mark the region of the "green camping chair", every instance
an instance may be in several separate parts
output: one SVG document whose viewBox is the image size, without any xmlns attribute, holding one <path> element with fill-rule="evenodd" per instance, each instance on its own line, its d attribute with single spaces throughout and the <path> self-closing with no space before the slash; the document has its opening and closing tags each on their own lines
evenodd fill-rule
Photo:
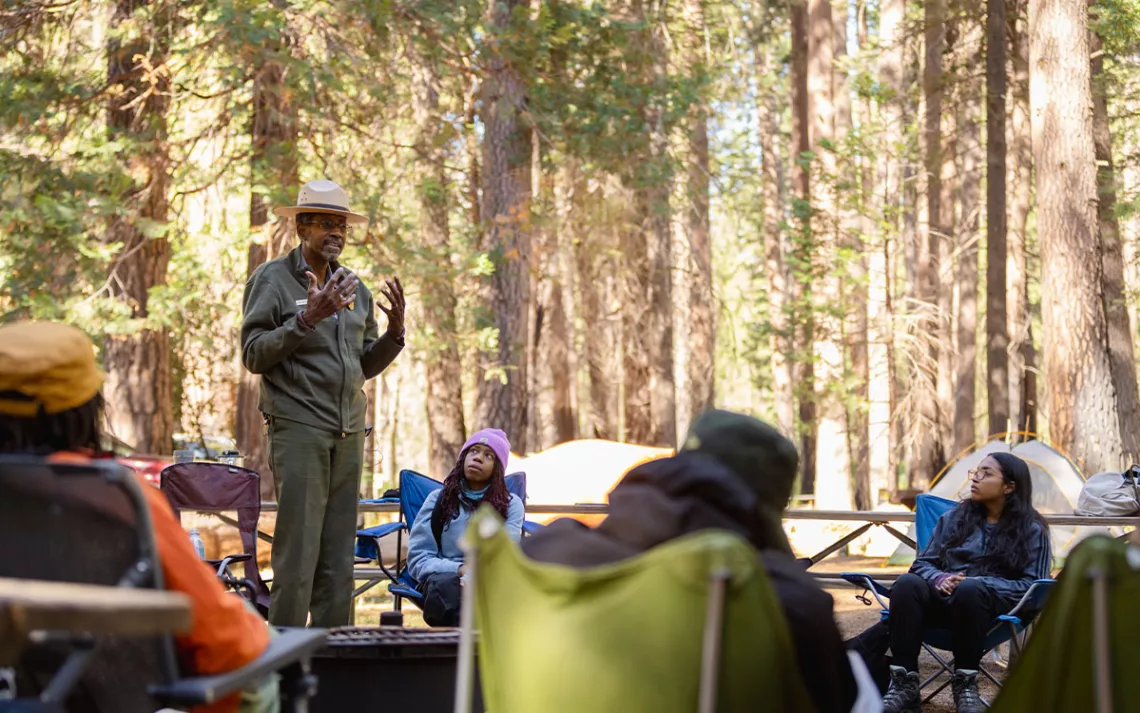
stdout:
<svg viewBox="0 0 1140 713">
<path fill-rule="evenodd" d="M 1104 535 L 1086 539 L 1071 553 L 1046 606 L 1038 618 L 1035 632 L 1009 675 L 991 713 L 1033 711 L 1037 713 L 1083 711 L 1099 713 L 1140 710 L 1140 679 L 1133 670 L 1136 656 L 1136 632 L 1140 630 L 1140 616 L 1135 603 L 1140 600 L 1140 548 Z"/>
<path fill-rule="evenodd" d="M 530 561 L 506 536 L 498 516 L 484 505 L 467 529 L 468 580 L 465 585 L 455 711 L 470 712 L 473 661 L 473 626 L 478 625 L 479 662 L 484 703 L 493 713 L 577 713 L 581 711 L 620 710 L 624 713 L 711 713 L 715 711 L 808 711 L 813 708 L 797 669 L 783 612 L 754 549 L 740 537 L 724 531 L 705 531 L 671 541 L 635 558 L 584 570 Z"/>
</svg>

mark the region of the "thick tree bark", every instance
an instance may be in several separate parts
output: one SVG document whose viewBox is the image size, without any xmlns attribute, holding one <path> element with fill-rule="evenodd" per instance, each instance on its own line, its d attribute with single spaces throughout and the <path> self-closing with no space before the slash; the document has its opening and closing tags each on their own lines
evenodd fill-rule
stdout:
<svg viewBox="0 0 1140 713">
<path fill-rule="evenodd" d="M 684 225 L 689 246 L 690 262 L 688 340 L 689 355 L 688 364 L 689 422 L 713 406 L 715 393 L 715 365 L 716 325 L 713 296 L 712 256 L 709 219 L 709 192 L 710 184 L 708 122 L 708 109 L 704 99 L 705 89 L 703 84 L 707 66 L 704 50 L 705 25 L 704 0 L 686 0 L 683 9 L 687 35 L 686 48 L 690 77 L 698 82 L 698 100 L 692 108 L 688 132 L 689 152 L 687 171 L 687 213 Z"/>
<path fill-rule="evenodd" d="M 482 355 L 476 412 L 478 427 L 497 427 L 507 431 L 517 452 L 527 451 L 527 351 L 529 340 L 531 229 L 530 217 L 532 136 L 525 109 L 525 87 L 520 75 L 497 45 L 510 35 L 511 16 L 515 8 L 528 6 L 525 0 L 502 0 L 489 5 L 486 70 L 483 86 L 482 120 L 484 125 L 482 214 L 485 228 L 485 244 L 494 265 L 486 296 L 486 309 L 498 334 L 493 352 Z"/>
<path fill-rule="evenodd" d="M 801 472 L 800 493 L 813 496 L 815 487 L 817 426 L 812 352 L 814 343 L 814 316 L 811 309 L 812 211 L 810 188 L 810 167 L 804 156 L 811 151 L 811 129 L 812 115 L 809 102 L 809 45 L 807 0 L 794 0 L 790 7 L 791 18 L 792 146 L 795 180 L 793 211 L 796 219 L 795 234 L 793 241 L 797 268 L 793 270 L 793 352 L 796 356 L 793 372 L 797 398 L 800 435 Z"/>
<path fill-rule="evenodd" d="M 1029 46 L 1032 81 L 1042 90 L 1031 95 L 1033 146 L 1037 174 L 1038 220 L 1042 267 L 1042 311 L 1044 338 L 1044 373 L 1050 441 L 1074 458 L 1086 473 L 1119 468 L 1122 448 L 1108 349 L 1108 329 L 1102 296 L 1104 272 L 1098 248 L 1096 157 L 1090 108 L 1092 102 L 1086 0 L 1038 0 L 1029 6 Z"/>
<path fill-rule="evenodd" d="M 1115 387 L 1120 431 L 1124 455 L 1130 464 L 1140 457 L 1140 392 L 1138 388 L 1130 316 L 1127 309 L 1123 255 L 1119 225 L 1116 215 L 1116 182 L 1108 108 L 1107 90 L 1104 83 L 1102 41 L 1097 33 L 1090 31 L 1090 40 L 1093 110 L 1093 131 L 1097 164 L 1099 238 L 1104 270 L 1103 298 L 1108 330 L 1108 345 L 1112 382 Z"/>
<path fill-rule="evenodd" d="M 1016 432 L 1033 434 L 1037 432 L 1036 350 L 1032 339 L 1028 282 L 1027 222 L 1032 203 L 1033 157 L 1029 100 L 1029 65 L 1026 0 L 1006 0 L 1007 18 L 1007 34 L 1010 44 L 1010 78 L 1009 139 L 1007 170 L 1007 182 L 1009 187 L 1008 260 L 1007 292 L 1010 297 L 1007 301 L 1008 328 L 1010 336 L 1010 419 Z"/>
<path fill-rule="evenodd" d="M 1006 41 L 1007 26 L 1006 0 L 987 0 L 986 49 L 986 178 L 987 184 L 986 207 L 987 222 L 986 245 L 986 361 L 987 365 L 986 384 L 988 411 L 988 435 L 1006 432 L 1010 414 L 1009 332 L 1007 325 L 1007 232 L 1006 187 Z"/>
<path fill-rule="evenodd" d="M 960 21 L 961 33 L 959 44 L 964 72 L 960 102 L 961 116 L 958 148 L 960 166 L 957 197 L 961 212 L 961 226 L 958 233 L 959 245 L 955 281 L 958 293 L 957 314 L 957 351 L 955 389 L 953 409 L 954 449 L 956 454 L 969 448 L 976 442 L 976 392 L 978 265 L 978 249 L 981 205 L 979 200 L 983 153 L 980 132 L 981 128 L 983 88 L 980 74 L 970 69 L 982 65 L 983 27 L 978 19 L 966 17 Z"/>
<path fill-rule="evenodd" d="M 109 336 L 104 345 L 105 388 L 108 422 L 114 435 L 144 453 L 171 453 L 174 427 L 173 417 L 170 334 L 166 328 L 147 323 L 149 290 L 165 283 L 172 248 L 165 235 L 169 204 L 170 160 L 166 141 L 171 77 L 165 64 L 174 20 L 164 11 L 142 18 L 149 9 L 146 0 L 118 0 L 111 21 L 112 30 L 126 30 L 126 37 L 113 36 L 109 44 L 108 83 L 111 87 L 107 121 L 110 138 L 136 142 L 122 154 L 135 185 L 127 197 L 127 213 L 112 220 L 107 233 L 108 242 L 122 244 L 112 263 L 110 282 L 114 296 L 126 304 L 132 317 L 143 327 L 135 333 Z"/>
<path fill-rule="evenodd" d="M 285 65 L 274 55 L 293 45 L 292 37 L 286 34 L 270 46 L 267 60 L 254 67 L 251 133 L 251 171 L 253 184 L 273 187 L 273 199 L 258 191 L 251 192 L 249 217 L 251 237 L 247 252 L 247 276 L 251 276 L 261 264 L 284 254 L 292 248 L 291 222 L 285 219 L 270 220 L 269 206 L 273 201 L 282 204 L 291 199 L 290 193 L 298 189 L 299 175 L 295 144 L 297 133 L 296 103 L 288 100 Z M 261 473 L 261 492 L 266 499 L 274 499 L 274 477 L 269 465 L 263 418 L 257 407 L 259 377 L 240 367 L 234 429 L 236 443 L 243 456 L 245 466 Z"/>
<path fill-rule="evenodd" d="M 416 144 L 420 234 L 423 247 L 431 253 L 433 268 L 422 277 L 422 323 L 426 377 L 426 411 L 428 432 L 430 473 L 442 478 L 451 470 L 466 438 L 461 379 L 461 361 L 457 343 L 456 302 L 450 256 L 449 208 L 451 187 L 445 167 L 445 156 L 439 105 L 439 77 L 430 58 L 417 52 L 413 58 L 413 108 L 418 135 Z"/>
</svg>

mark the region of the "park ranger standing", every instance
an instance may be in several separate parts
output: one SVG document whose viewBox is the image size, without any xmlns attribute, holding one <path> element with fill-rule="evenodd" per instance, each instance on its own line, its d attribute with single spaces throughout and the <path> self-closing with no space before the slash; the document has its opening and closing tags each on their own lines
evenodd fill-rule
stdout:
<svg viewBox="0 0 1140 713">
<path fill-rule="evenodd" d="M 349 624 L 351 607 L 353 547 L 366 426 L 367 398 L 363 392 L 365 380 L 376 376 L 391 364 L 404 346 L 404 293 L 398 278 L 390 279 L 380 291 L 387 303 L 375 301 L 366 286 L 338 261 L 351 226 L 366 224 L 368 218 L 350 211 L 347 193 L 331 180 L 315 180 L 301 187 L 296 206 L 275 209 L 277 216 L 294 217 L 300 244 L 287 254 L 260 266 L 248 280 L 243 297 L 242 362 L 250 372 L 260 375 L 259 408 L 266 417 L 270 465 L 275 476 L 278 510 L 272 557 L 274 577 L 269 618 L 277 626 L 304 626 L 310 613 L 313 627 L 331 627 Z M 387 316 L 387 331 L 380 335 L 374 309 L 378 307 Z"/>
</svg>

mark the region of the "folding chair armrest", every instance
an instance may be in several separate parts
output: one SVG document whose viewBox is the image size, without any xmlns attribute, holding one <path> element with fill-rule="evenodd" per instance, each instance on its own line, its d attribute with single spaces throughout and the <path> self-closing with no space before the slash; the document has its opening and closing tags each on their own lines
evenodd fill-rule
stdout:
<svg viewBox="0 0 1140 713">
<path fill-rule="evenodd" d="M 528 535 L 532 535 L 546 528 L 546 526 L 540 523 L 527 520 L 524 520 L 522 527 L 523 534 Z"/>
<path fill-rule="evenodd" d="M 245 553 L 228 555 L 218 560 L 204 560 L 211 566 L 217 568 L 229 566 L 230 564 L 246 562 L 252 558 L 251 554 Z"/>
<path fill-rule="evenodd" d="M 322 629 L 295 628 L 281 630 L 279 635 L 271 639 L 267 648 L 259 657 L 242 668 L 227 673 L 181 679 L 169 685 L 151 686 L 150 693 L 159 701 L 165 705 L 193 706 L 208 705 L 230 694 L 251 686 L 264 677 L 299 662 L 307 662 L 315 652 L 325 645 L 326 631 Z"/>
<path fill-rule="evenodd" d="M 1040 579 L 1034 581 L 1030 587 L 1022 597 L 1017 604 L 1006 616 L 1019 616 L 1024 608 L 1028 608 L 1034 611 L 1040 611 L 1044 604 L 1046 597 L 1057 580 L 1051 579 Z"/>
<path fill-rule="evenodd" d="M 864 587 L 872 592 L 881 608 L 885 609 L 889 609 L 889 604 L 885 599 L 890 599 L 890 589 L 875 580 L 869 575 L 862 573 L 841 573 L 841 578 L 851 584 Z"/>
<path fill-rule="evenodd" d="M 356 531 L 356 537 L 365 537 L 380 538 L 406 528 L 405 524 L 401 521 L 385 523 L 369 528 Z"/>
<path fill-rule="evenodd" d="M 1018 616 L 1010 614 L 1004 614 L 997 617 L 998 621 L 1009 623 L 1019 627 L 1022 623 L 1022 619 Z"/>
</svg>

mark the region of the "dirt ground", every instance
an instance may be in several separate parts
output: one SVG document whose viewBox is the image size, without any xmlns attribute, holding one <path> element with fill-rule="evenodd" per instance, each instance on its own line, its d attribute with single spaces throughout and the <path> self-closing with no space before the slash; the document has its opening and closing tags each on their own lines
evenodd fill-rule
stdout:
<svg viewBox="0 0 1140 713">
<path fill-rule="evenodd" d="M 825 588 L 834 598 L 836 619 L 841 635 L 846 639 L 854 636 L 879 621 L 879 606 L 867 606 L 855 598 L 862 590 L 847 586 L 834 586 Z M 883 567 L 882 560 L 844 557 L 830 559 L 813 567 L 812 572 L 834 573 L 856 571 L 874 574 L 896 574 L 905 572 L 906 568 Z M 357 600 L 356 625 L 378 625 L 380 612 L 393 609 L 393 600 L 382 587 L 376 587 L 376 594 L 367 593 Z M 954 706 L 949 686 L 923 707 L 924 713 L 954 713 Z M 424 623 L 418 609 L 410 604 L 403 608 L 405 626 L 423 627 Z M 920 658 L 920 673 L 924 678 L 938 669 L 937 663 L 924 651 Z M 997 688 L 983 676 L 980 688 L 984 698 L 992 703 L 997 693 Z M 990 657 L 986 657 L 982 665 L 1001 681 L 1004 670 Z"/>
</svg>

